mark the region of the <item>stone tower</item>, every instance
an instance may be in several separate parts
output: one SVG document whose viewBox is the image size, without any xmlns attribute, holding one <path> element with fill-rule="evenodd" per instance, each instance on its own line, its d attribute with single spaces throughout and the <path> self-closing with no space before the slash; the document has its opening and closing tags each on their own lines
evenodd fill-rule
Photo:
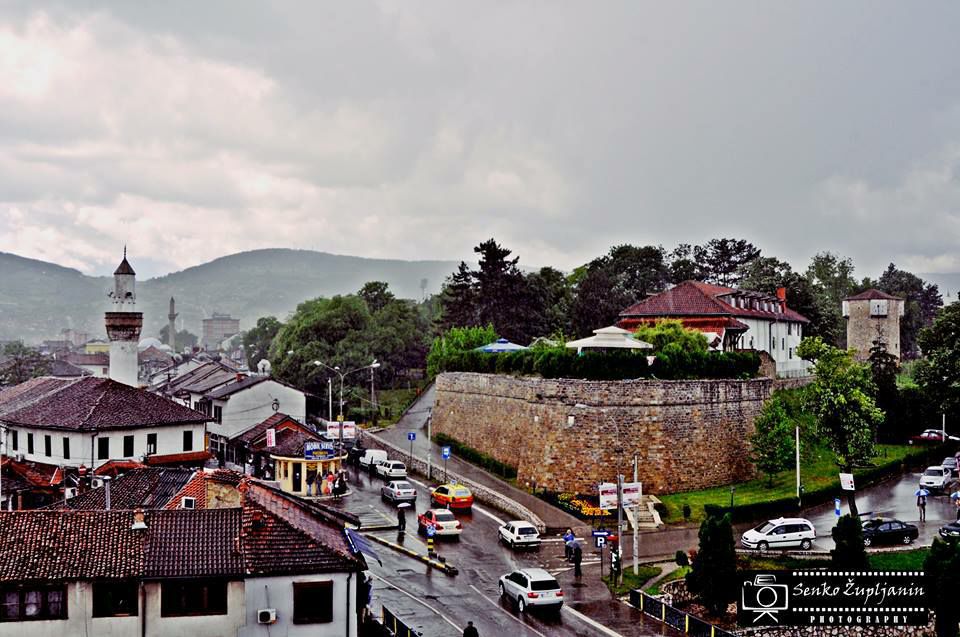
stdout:
<svg viewBox="0 0 960 637">
<path fill-rule="evenodd" d="M 887 351 L 899 360 L 901 356 L 900 329 L 900 320 L 904 313 L 904 300 L 875 289 L 870 289 L 859 294 L 849 297 L 843 301 L 842 310 L 847 323 L 847 347 L 856 349 L 856 358 L 861 361 L 868 360 L 873 342 L 881 338 L 885 344 Z"/>
<path fill-rule="evenodd" d="M 138 346 L 142 325 L 142 313 L 135 311 L 135 273 L 126 258 L 126 248 L 124 248 L 124 258 L 114 273 L 114 290 L 109 295 L 113 302 L 113 310 L 105 313 L 106 330 L 110 343 L 110 362 L 109 373 L 111 379 L 134 387 L 138 386 Z"/>
<path fill-rule="evenodd" d="M 168 326 L 168 345 L 175 354 L 176 350 L 175 334 L 176 335 L 175 321 L 178 315 L 175 311 L 175 300 L 172 296 L 169 301 Z"/>
</svg>

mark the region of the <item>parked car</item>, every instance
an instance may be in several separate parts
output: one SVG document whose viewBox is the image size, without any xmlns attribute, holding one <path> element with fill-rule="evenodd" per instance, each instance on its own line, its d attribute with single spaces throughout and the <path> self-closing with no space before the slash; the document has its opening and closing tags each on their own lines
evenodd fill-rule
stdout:
<svg viewBox="0 0 960 637">
<path fill-rule="evenodd" d="M 741 543 L 744 547 L 764 551 L 772 548 L 777 549 L 783 548 L 798 547 L 804 550 L 809 550 L 816 535 L 814 527 L 810 521 L 802 518 L 781 518 L 770 520 L 744 533 L 741 539 Z"/>
<path fill-rule="evenodd" d="M 944 491 L 952 481 L 952 474 L 949 468 L 941 466 L 929 466 L 922 474 L 919 481 L 919 487 L 934 491 Z"/>
<path fill-rule="evenodd" d="M 558 612 L 562 606 L 564 594 L 557 580 L 546 570 L 539 568 L 519 569 L 501 577 L 498 586 L 500 596 L 516 603 L 519 612 L 523 613 L 529 607 L 549 608 Z"/>
<path fill-rule="evenodd" d="M 947 539 L 960 537 L 960 520 L 952 522 L 945 525 L 939 529 L 939 535 L 942 537 Z"/>
<path fill-rule="evenodd" d="M 404 480 L 394 480 L 389 482 L 381 488 L 381 497 L 386 500 L 395 503 L 406 501 L 412 502 L 416 500 L 417 494 L 415 489 L 412 484 Z"/>
<path fill-rule="evenodd" d="M 498 540 L 504 542 L 512 548 L 525 547 L 536 547 L 540 545 L 541 541 L 538 530 L 529 522 L 516 520 L 508 522 L 498 528 Z"/>
<path fill-rule="evenodd" d="M 376 465 L 376 473 L 381 477 L 385 479 L 402 478 L 407 477 L 407 472 L 405 464 L 400 461 L 394 461 L 388 460 L 377 464 Z"/>
<path fill-rule="evenodd" d="M 958 466 L 957 459 L 955 456 L 945 457 L 942 463 L 943 467 L 950 470 L 952 476 L 957 478 L 958 474 Z"/>
<path fill-rule="evenodd" d="M 387 460 L 387 451 L 376 449 L 367 449 L 359 459 L 359 463 L 362 468 L 373 470 L 376 463 L 378 461 L 382 462 Z"/>
<path fill-rule="evenodd" d="M 443 537 L 447 536 L 459 539 L 463 529 L 462 525 L 450 511 L 445 509 L 430 509 L 419 515 L 418 516 L 418 532 L 422 534 L 426 534 L 427 526 L 431 524 L 435 527 L 435 535 Z"/>
<path fill-rule="evenodd" d="M 908 440 L 909 444 L 939 444 L 944 442 L 944 432 L 939 429 L 925 429 L 922 433 L 912 437 Z M 960 437 L 947 434 L 946 436 L 946 440 L 956 441 L 960 440 Z"/>
<path fill-rule="evenodd" d="M 452 509 L 470 509 L 474 502 L 474 496 L 467 487 L 459 484 L 448 483 L 439 486 L 431 492 L 431 502 L 438 506 L 443 506 Z"/>
<path fill-rule="evenodd" d="M 891 544 L 895 543 L 910 544 L 917 538 L 919 534 L 917 526 L 894 519 L 887 519 L 877 518 L 864 522 L 863 527 L 863 534 L 864 546 L 869 546 L 877 544 Z"/>
</svg>

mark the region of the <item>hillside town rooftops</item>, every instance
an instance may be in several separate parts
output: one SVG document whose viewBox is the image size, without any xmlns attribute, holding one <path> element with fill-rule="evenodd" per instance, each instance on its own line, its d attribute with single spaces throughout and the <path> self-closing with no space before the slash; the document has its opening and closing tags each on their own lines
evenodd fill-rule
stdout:
<svg viewBox="0 0 960 637">
<path fill-rule="evenodd" d="M 207 422 L 208 416 L 157 395 L 105 378 L 84 377 L 77 379 L 61 379 L 41 376 L 0 392 L 0 421 L 11 424 L 42 428 L 81 431 L 92 431 Z"/>
<path fill-rule="evenodd" d="M 633 318 L 658 317 L 688 317 L 701 316 L 751 318 L 809 323 L 808 319 L 786 306 L 784 301 L 776 296 L 746 290 L 742 290 L 695 281 L 686 281 L 667 290 L 649 297 L 627 308 L 620 313 L 621 325 Z"/>
<path fill-rule="evenodd" d="M 116 477 L 110 487 L 112 509 L 133 509 L 137 508 L 152 509 L 162 508 L 178 494 L 197 472 L 192 469 L 157 467 L 139 467 L 128 471 Z M 106 508 L 106 488 L 102 487 L 86 491 L 72 498 L 57 503 L 48 508 L 80 510 L 102 510 Z"/>
</svg>

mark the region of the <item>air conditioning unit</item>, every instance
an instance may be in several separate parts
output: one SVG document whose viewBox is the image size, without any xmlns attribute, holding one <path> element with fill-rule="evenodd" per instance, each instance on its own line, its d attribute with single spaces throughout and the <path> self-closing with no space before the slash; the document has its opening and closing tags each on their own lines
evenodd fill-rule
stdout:
<svg viewBox="0 0 960 637">
<path fill-rule="evenodd" d="M 257 613 L 258 621 L 259 624 L 272 624 L 276 623 L 277 619 L 276 614 L 276 609 L 259 609 Z"/>
<path fill-rule="evenodd" d="M 181 508 L 184 509 L 191 509 L 191 510 L 196 508 L 196 498 L 194 497 L 185 496 L 181 498 Z"/>
<path fill-rule="evenodd" d="M 70 499 L 76 497 L 78 491 L 76 487 L 66 487 L 65 490 L 65 499 Z"/>
<path fill-rule="evenodd" d="M 104 482 L 102 477 L 91 477 L 91 488 L 94 489 L 103 487 Z"/>
</svg>

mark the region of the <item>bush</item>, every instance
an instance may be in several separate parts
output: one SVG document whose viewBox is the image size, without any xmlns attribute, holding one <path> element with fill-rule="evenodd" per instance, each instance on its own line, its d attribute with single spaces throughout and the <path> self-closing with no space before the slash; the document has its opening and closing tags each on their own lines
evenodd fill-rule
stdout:
<svg viewBox="0 0 960 637">
<path fill-rule="evenodd" d="M 699 548 L 692 564 L 692 570 L 686 577 L 688 589 L 695 594 L 713 615 L 720 615 L 724 613 L 729 602 L 734 601 L 736 597 L 737 584 L 736 557 L 732 526 L 729 515 L 720 516 L 710 515 L 701 525 L 699 533 Z"/>
<path fill-rule="evenodd" d="M 835 544 L 835 548 L 831 550 L 831 564 L 834 570 L 845 571 L 851 571 L 870 570 L 870 563 L 864 546 L 861 520 L 848 514 L 839 518 L 837 524 L 832 530 L 831 534 Z"/>
<path fill-rule="evenodd" d="M 675 555 L 675 563 L 680 567 L 685 567 L 689 565 L 689 561 L 687 553 L 681 550 L 678 550 Z"/>
<path fill-rule="evenodd" d="M 465 460 L 507 479 L 512 479 L 516 478 L 517 472 L 516 468 L 500 461 L 486 454 L 461 443 L 455 439 L 444 434 L 437 433 L 433 435 L 434 440 L 437 444 L 450 446 L 452 453 Z"/>
<path fill-rule="evenodd" d="M 689 520 L 692 513 L 690 505 L 688 503 L 684 503 L 682 509 L 682 513 L 685 520 Z"/>
</svg>

